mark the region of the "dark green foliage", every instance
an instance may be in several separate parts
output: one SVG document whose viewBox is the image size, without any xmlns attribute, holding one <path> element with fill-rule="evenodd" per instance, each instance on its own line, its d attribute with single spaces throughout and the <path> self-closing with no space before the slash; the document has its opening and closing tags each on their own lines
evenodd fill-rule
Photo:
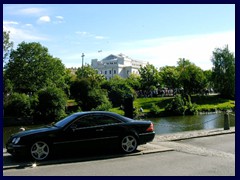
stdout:
<svg viewBox="0 0 240 180">
<path fill-rule="evenodd" d="M 111 80 L 107 81 L 101 85 L 102 90 L 103 89 L 106 89 L 108 93 L 108 96 L 110 100 L 112 103 L 113 107 L 117 107 L 122 105 L 124 102 L 125 97 L 128 95 L 133 95 L 134 99 L 136 95 L 134 90 L 127 84 L 125 80 L 118 76 L 114 76 Z"/>
<path fill-rule="evenodd" d="M 10 80 L 13 84 L 13 90 L 16 92 L 23 93 L 31 95 L 41 89 L 46 87 L 53 86 L 65 89 L 66 87 L 65 81 L 64 77 L 66 72 L 65 68 L 60 59 L 51 57 L 48 52 L 47 48 L 38 43 L 27 43 L 23 42 L 19 44 L 17 49 L 11 52 L 9 61 L 5 67 L 5 78 Z"/>
<path fill-rule="evenodd" d="M 197 112 L 196 108 L 196 104 L 192 103 L 191 101 L 191 97 L 189 95 L 184 97 L 180 95 L 176 95 L 174 99 L 166 106 L 165 110 L 168 114 L 175 115 L 192 115 L 196 113 Z"/>
<path fill-rule="evenodd" d="M 37 101 L 35 101 L 34 121 L 35 120 L 47 123 L 57 121 L 67 115 L 65 114 L 66 102 L 66 96 L 62 90 L 57 88 L 49 87 L 50 88 L 45 88 L 36 93 L 38 96 Z"/>
<path fill-rule="evenodd" d="M 5 102 L 4 105 L 4 116 L 24 117 L 30 116 L 31 114 L 31 102 L 29 96 L 28 96 L 24 94 L 14 93 L 10 95 L 9 96 Z"/>
<path fill-rule="evenodd" d="M 171 101 L 172 102 L 168 104 L 165 109 L 167 113 L 168 112 L 169 114 L 176 115 L 184 115 L 187 108 L 185 105 L 184 99 L 183 99 L 181 95 L 176 95 L 174 99 Z"/>
<path fill-rule="evenodd" d="M 153 103 L 150 109 L 150 115 L 153 116 L 159 116 L 161 112 L 161 111 L 158 105 L 154 104 Z"/>
<path fill-rule="evenodd" d="M 77 80 L 73 83 L 70 89 L 72 98 L 74 98 L 83 111 L 88 111 L 93 109 L 98 110 L 108 110 L 110 107 L 111 109 L 111 104 L 108 99 L 107 96 L 107 92 L 101 89 L 97 86 L 92 86 L 95 84 L 90 82 L 92 82 L 91 79 L 87 78 L 82 78 L 84 79 Z"/>
</svg>

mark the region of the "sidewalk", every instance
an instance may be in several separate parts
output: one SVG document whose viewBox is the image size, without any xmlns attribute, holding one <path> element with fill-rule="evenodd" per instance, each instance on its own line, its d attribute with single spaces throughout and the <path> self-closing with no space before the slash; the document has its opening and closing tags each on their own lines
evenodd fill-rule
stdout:
<svg viewBox="0 0 240 180">
<path fill-rule="evenodd" d="M 187 139 L 204 137 L 211 136 L 221 135 L 226 134 L 235 133 L 235 127 L 232 127 L 228 130 L 223 130 L 223 128 L 206 130 L 191 131 L 187 131 L 179 133 L 175 133 L 162 135 L 156 135 L 153 141 L 144 145 L 139 146 L 138 149 L 140 154 L 155 153 L 159 152 L 170 151 L 174 150 L 174 149 L 162 146 L 161 142 L 174 141 L 184 140 Z"/>
</svg>

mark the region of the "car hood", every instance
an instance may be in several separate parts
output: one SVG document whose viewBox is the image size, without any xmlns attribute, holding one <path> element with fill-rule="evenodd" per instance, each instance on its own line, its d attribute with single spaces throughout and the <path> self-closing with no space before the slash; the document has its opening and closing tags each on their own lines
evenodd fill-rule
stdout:
<svg viewBox="0 0 240 180">
<path fill-rule="evenodd" d="M 50 132 L 54 131 L 60 128 L 53 126 L 44 126 L 46 127 L 41 127 L 36 129 L 32 129 L 24 131 L 19 132 L 13 135 L 12 137 L 22 137 L 28 135 L 32 135 L 37 133 Z"/>
</svg>

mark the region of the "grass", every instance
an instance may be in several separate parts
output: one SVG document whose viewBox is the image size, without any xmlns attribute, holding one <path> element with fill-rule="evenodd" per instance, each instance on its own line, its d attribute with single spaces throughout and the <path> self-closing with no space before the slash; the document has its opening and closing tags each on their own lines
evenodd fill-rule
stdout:
<svg viewBox="0 0 240 180">
<path fill-rule="evenodd" d="M 192 103 L 194 103 L 198 106 L 196 107 L 199 112 L 206 111 L 224 110 L 231 109 L 235 108 L 235 102 L 236 101 L 227 99 L 221 98 L 217 95 L 214 95 L 210 96 L 193 96 L 191 97 Z M 149 113 L 153 103 L 160 107 L 160 111 L 164 112 L 165 108 L 168 103 L 170 103 L 173 98 L 174 97 L 153 97 L 151 98 L 139 98 L 135 99 L 133 103 L 135 108 L 140 109 L 140 107 L 142 107 L 144 111 L 144 113 Z M 114 107 L 116 108 L 111 108 L 109 111 L 124 115 L 124 111 L 119 108 L 120 107 Z M 76 105 L 76 102 L 73 100 L 68 100 L 68 104 L 72 104 Z"/>
<path fill-rule="evenodd" d="M 231 109 L 235 108 L 235 102 L 236 101 L 232 100 L 221 98 L 217 95 L 214 95 L 210 96 L 192 96 L 191 101 L 192 99 L 192 103 L 194 103 L 198 106 L 196 107 L 199 112 L 207 111 L 209 112 L 217 110 L 224 110 Z M 152 98 L 138 98 L 135 100 L 134 101 L 134 107 L 138 109 L 141 107 L 144 109 L 144 113 L 149 113 L 151 108 L 152 104 L 155 104 L 159 106 L 160 107 L 160 111 L 164 111 L 167 104 L 170 103 L 173 98 L 174 97 L 154 97 Z M 115 112 L 119 114 L 124 114 L 124 111 L 117 107 L 118 108 L 114 108 L 110 109 L 110 111 Z"/>
</svg>

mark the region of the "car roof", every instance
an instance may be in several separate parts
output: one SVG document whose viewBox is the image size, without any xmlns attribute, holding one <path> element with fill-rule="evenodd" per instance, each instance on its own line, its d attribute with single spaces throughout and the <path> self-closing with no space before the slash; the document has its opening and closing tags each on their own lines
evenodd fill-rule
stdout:
<svg viewBox="0 0 240 180">
<path fill-rule="evenodd" d="M 109 115 L 114 117 L 119 118 L 124 121 L 127 122 L 134 120 L 132 119 L 131 119 L 116 113 L 107 111 L 84 111 L 75 113 L 73 114 L 77 115 L 83 115 L 92 114 L 96 114 Z"/>
</svg>

